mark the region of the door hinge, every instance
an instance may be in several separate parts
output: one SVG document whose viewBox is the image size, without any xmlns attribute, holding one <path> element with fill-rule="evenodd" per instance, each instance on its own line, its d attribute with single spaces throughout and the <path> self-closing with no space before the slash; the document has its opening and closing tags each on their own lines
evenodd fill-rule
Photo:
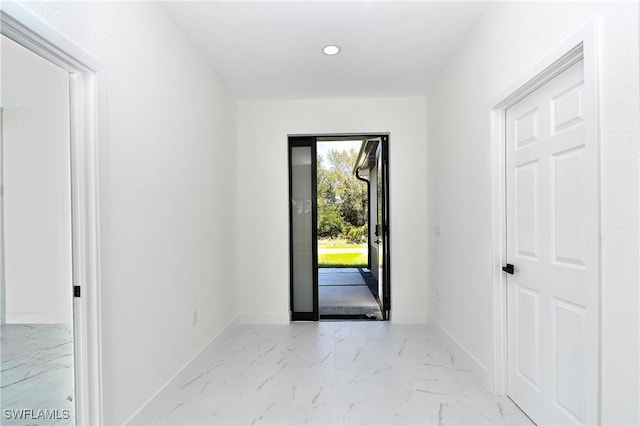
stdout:
<svg viewBox="0 0 640 426">
<path fill-rule="evenodd" d="M 73 288 L 73 294 L 74 298 L 78 298 L 81 297 L 81 287 L 78 285 L 74 285 Z"/>
</svg>

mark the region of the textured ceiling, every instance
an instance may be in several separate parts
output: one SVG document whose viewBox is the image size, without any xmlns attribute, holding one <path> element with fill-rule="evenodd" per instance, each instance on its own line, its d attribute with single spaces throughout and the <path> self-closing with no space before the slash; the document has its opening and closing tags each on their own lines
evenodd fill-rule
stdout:
<svg viewBox="0 0 640 426">
<path fill-rule="evenodd" d="M 226 85 L 237 98 L 251 100 L 388 97 L 424 95 L 427 87 L 460 46 L 466 36 L 486 8 L 488 2 L 430 1 L 203 1 L 190 2 L 181 1 L 162 3 L 170 17 L 181 29 L 194 46 L 211 64 Z M 338 44 L 342 50 L 338 56 L 327 57 L 320 50 L 327 44 Z"/>
</svg>

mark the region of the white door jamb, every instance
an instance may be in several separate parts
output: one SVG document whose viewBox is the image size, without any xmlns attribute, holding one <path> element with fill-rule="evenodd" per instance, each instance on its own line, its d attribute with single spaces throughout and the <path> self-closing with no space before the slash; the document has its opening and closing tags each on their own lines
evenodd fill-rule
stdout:
<svg viewBox="0 0 640 426">
<path fill-rule="evenodd" d="M 104 66 L 90 55 L 15 1 L 3 0 L 0 4 L 0 32 L 5 36 L 70 73 L 70 80 L 72 234 L 73 284 L 81 287 L 81 297 L 74 298 L 74 343 L 76 408 L 75 419 L 77 424 L 103 424 L 102 397 L 101 302 L 100 282 L 101 276 L 100 230 L 106 226 L 99 216 L 99 208 L 105 206 L 104 191 L 99 191 L 99 172 L 105 173 L 106 127 L 106 113 L 104 91 L 105 85 Z"/>
</svg>

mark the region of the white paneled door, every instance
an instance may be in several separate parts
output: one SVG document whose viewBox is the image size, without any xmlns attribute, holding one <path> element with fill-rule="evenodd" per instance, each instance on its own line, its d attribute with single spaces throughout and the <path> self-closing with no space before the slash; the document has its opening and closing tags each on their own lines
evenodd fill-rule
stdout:
<svg viewBox="0 0 640 426">
<path fill-rule="evenodd" d="M 598 332 L 597 322 L 598 262 L 598 164 L 597 143 L 588 130 L 595 116 L 591 90 L 585 90 L 583 61 L 579 61 L 506 111 L 507 262 L 513 265 L 513 273 L 507 275 L 508 313 L 508 394 L 537 424 L 580 424 L 597 422 Z"/>
</svg>

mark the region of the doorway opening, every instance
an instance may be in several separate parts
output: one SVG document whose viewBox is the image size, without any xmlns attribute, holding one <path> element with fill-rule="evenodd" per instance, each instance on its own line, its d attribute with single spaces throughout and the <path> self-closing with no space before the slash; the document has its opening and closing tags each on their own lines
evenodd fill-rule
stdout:
<svg viewBox="0 0 640 426">
<path fill-rule="evenodd" d="M 290 216 L 291 320 L 387 320 L 389 316 L 390 298 L 388 235 L 388 135 L 347 135 L 289 136 Z"/>
<path fill-rule="evenodd" d="M 72 234 L 69 76 L 67 72 L 6 37 L 0 34 L 3 58 L 2 65 L 0 116 L 0 203 L 0 318 L 2 371 L 1 376 L 2 408 L 12 421 L 13 410 L 23 408 L 55 410 L 53 414 L 60 424 L 75 424 L 74 334 L 72 288 Z"/>
<path fill-rule="evenodd" d="M 105 82 L 103 65 L 16 2 L 5 2 L 0 5 L 0 31 L 2 39 L 1 140 L 2 189 L 0 199 L 0 242 L 0 319 L 2 323 L 2 368 L 0 392 L 4 421 L 8 424 L 32 423 L 38 419 L 59 424 L 102 424 L 101 304 L 100 300 L 101 232 L 106 230 L 99 218 L 99 207 L 106 208 L 105 200 L 99 196 L 99 162 L 98 149 L 106 149 L 104 96 Z"/>
<path fill-rule="evenodd" d="M 347 319 L 382 320 L 382 312 L 376 298 L 378 294 L 377 280 L 371 271 L 371 260 L 369 251 L 370 195 L 369 180 L 358 175 L 356 165 L 363 140 L 324 140 L 317 141 L 317 202 L 318 216 L 317 223 L 319 306 L 319 319 Z"/>
</svg>

